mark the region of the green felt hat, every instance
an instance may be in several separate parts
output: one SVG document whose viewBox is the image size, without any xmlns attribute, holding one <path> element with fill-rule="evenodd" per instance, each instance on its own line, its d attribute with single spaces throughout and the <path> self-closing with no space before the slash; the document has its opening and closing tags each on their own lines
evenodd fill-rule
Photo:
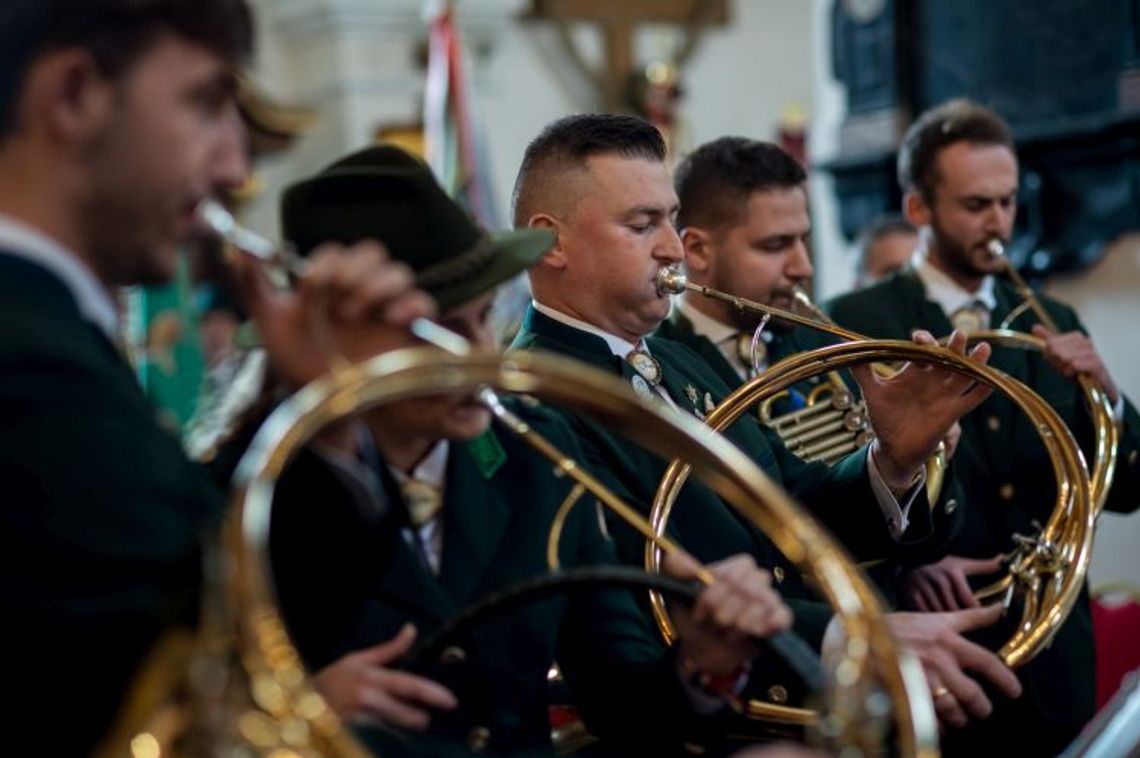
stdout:
<svg viewBox="0 0 1140 758">
<path fill-rule="evenodd" d="M 408 264 L 416 274 L 418 285 L 432 295 L 442 311 L 471 300 L 533 265 L 553 243 L 553 234 L 542 230 L 523 230 L 489 233 L 480 228 L 457 203 L 444 192 L 425 163 L 396 146 L 382 145 L 363 149 L 338 160 L 314 176 L 290 186 L 283 195 L 281 209 L 283 234 L 303 256 L 325 241 L 349 244 L 372 238 L 383 242 L 392 258 Z"/>
</svg>

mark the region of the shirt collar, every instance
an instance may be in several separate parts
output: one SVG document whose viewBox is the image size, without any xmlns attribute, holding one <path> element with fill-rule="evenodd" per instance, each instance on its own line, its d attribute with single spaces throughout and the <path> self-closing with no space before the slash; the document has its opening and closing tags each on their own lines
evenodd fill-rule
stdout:
<svg viewBox="0 0 1140 758">
<path fill-rule="evenodd" d="M 977 291 L 972 293 L 964 289 L 948 275 L 934 266 L 925 255 L 916 255 L 914 260 L 916 274 L 922 282 L 928 299 L 939 305 L 946 314 L 952 314 L 964 307 L 972 306 L 975 301 L 980 302 L 992 313 L 996 307 L 996 299 L 992 274 L 985 276 Z"/>
<path fill-rule="evenodd" d="M 639 347 L 625 339 L 609 333 L 593 325 L 570 316 L 533 299 L 532 305 L 537 311 L 550 318 L 570 327 L 583 331 L 603 339 L 613 354 L 623 359 Z M 643 339 L 640 344 L 640 349 L 649 352 Z"/>
<path fill-rule="evenodd" d="M 10 217 L 0 214 L 0 250 L 38 265 L 58 278 L 72 295 L 82 316 L 94 324 L 113 341 L 117 335 L 119 323 L 118 311 L 110 294 L 93 273 L 75 254 L 39 231 Z"/>
<path fill-rule="evenodd" d="M 685 317 L 689 320 L 695 333 L 703 336 L 710 340 L 713 344 L 717 345 L 736 338 L 740 331 L 734 326 L 725 324 L 700 311 L 690 304 L 686 299 L 682 298 L 677 306 Z"/>
<path fill-rule="evenodd" d="M 402 471 L 394 467 L 389 467 L 392 474 L 398 484 L 403 484 L 411 479 L 417 480 L 436 487 L 441 493 L 444 489 L 447 463 L 449 454 L 449 441 L 440 439 L 435 445 L 413 470 L 410 476 Z"/>
</svg>

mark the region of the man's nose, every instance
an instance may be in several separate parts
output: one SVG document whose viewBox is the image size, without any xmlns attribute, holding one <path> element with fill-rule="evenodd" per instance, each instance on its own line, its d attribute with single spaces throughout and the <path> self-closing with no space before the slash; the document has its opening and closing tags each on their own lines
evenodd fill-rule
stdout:
<svg viewBox="0 0 1140 758">
<path fill-rule="evenodd" d="M 989 206 L 985 218 L 985 231 L 989 234 L 1006 238 L 1012 228 L 1014 215 L 1016 206 L 1012 203 L 1006 204 L 995 202 Z"/>
<path fill-rule="evenodd" d="M 238 189 L 246 182 L 250 174 L 250 164 L 247 143 L 247 134 L 246 129 L 236 106 L 231 106 L 227 111 L 224 121 L 219 129 L 217 141 L 211 156 L 211 185 L 215 191 Z"/>
<path fill-rule="evenodd" d="M 654 248 L 654 258 L 670 263 L 680 263 L 684 257 L 683 245 L 677 232 L 673 225 L 666 223 L 663 227 L 662 237 Z"/>
<path fill-rule="evenodd" d="M 814 269 L 811 260 L 810 251 L 807 242 L 801 240 L 795 244 L 794 248 L 788 258 L 784 273 L 786 277 L 796 282 L 811 278 L 814 273 Z"/>
</svg>

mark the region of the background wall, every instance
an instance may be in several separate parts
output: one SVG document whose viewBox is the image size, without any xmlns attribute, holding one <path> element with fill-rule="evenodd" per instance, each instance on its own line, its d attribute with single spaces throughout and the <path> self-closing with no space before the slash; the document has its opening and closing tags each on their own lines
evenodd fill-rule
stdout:
<svg viewBox="0 0 1140 758">
<path fill-rule="evenodd" d="M 276 207 L 281 187 L 349 151 L 368 144 L 381 124 L 419 120 L 423 83 L 417 56 L 426 32 L 421 0 L 253 0 L 258 12 L 260 45 L 254 78 L 274 97 L 315 106 L 322 115 L 318 127 L 291 152 L 259 167 L 264 191 L 247 212 L 247 222 L 272 237 L 279 234 Z M 816 164 L 836 155 L 838 131 L 846 106 L 844 91 L 831 77 L 829 21 L 833 0 L 736 0 L 730 4 L 731 26 L 709 29 L 682 74 L 686 94 L 681 113 L 680 139 L 690 147 L 728 133 L 772 140 L 781 113 L 790 103 L 806 108 L 810 126 L 809 157 Z M 487 138 L 487 150 L 498 207 L 504 220 L 515 172 L 526 144 L 546 123 L 565 114 L 592 109 L 589 88 L 567 61 L 551 28 L 541 23 L 520 23 L 516 18 L 525 0 L 461 0 L 457 3 L 459 26 L 474 66 L 472 88 Z M 1132 398 L 1140 398 L 1140 353 L 1130 327 L 1140 319 L 1140 236 L 1119 241 L 1099 266 L 1079 276 L 1051 282 L 1049 289 L 1077 306 L 1121 386 Z M 811 183 L 818 293 L 821 299 L 848 289 L 853 279 L 852 252 L 839 236 L 830 178 L 816 170 Z M 1125 579 L 1140 586 L 1140 564 L 1133 547 L 1140 543 L 1140 516 L 1108 516 L 1101 526 L 1092 572 L 1094 584 Z M 642 61 L 659 55 L 676 43 L 675 31 L 649 27 L 638 33 L 637 50 Z M 573 33 L 588 59 L 598 61 L 599 39 L 585 26 Z"/>
<path fill-rule="evenodd" d="M 320 125 L 293 152 L 263 167 L 264 193 L 247 214 L 247 220 L 263 232 L 277 234 L 276 205 L 283 184 L 371 141 L 377 127 L 385 123 L 414 121 L 419 118 L 423 86 L 417 52 L 426 34 L 422 0 L 253 0 L 259 16 L 259 47 L 254 76 L 275 97 L 315 106 L 323 116 Z M 788 104 L 809 107 L 812 88 L 812 7 L 798 0 L 737 0 L 730 4 L 731 26 L 707 29 L 682 75 L 686 94 L 682 111 L 681 139 L 691 147 L 727 133 L 773 139 L 779 115 Z M 456 5 L 460 29 L 474 69 L 472 88 L 487 140 L 487 151 L 498 205 L 505 220 L 511 187 L 526 144 L 549 122 L 568 113 L 595 110 L 588 87 L 566 58 L 550 25 L 540 22 L 519 22 L 516 17 L 528 4 L 523 0 L 459 0 Z M 651 26 L 641 29 L 635 42 L 639 57 L 645 62 L 673 48 L 677 30 Z M 583 23 L 573 33 L 586 58 L 597 64 L 600 36 Z"/>
</svg>

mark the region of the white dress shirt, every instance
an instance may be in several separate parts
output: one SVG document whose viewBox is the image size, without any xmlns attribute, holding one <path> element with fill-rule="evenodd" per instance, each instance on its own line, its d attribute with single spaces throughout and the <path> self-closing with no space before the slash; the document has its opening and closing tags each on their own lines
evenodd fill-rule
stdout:
<svg viewBox="0 0 1140 758">
<path fill-rule="evenodd" d="M 987 310 L 981 328 L 989 328 L 989 319 L 996 306 L 996 298 L 992 274 L 985 276 L 977 290 L 971 293 L 964 289 L 948 275 L 931 264 L 925 255 L 919 254 L 914 257 L 915 271 L 923 285 L 928 299 L 940 306 L 948 318 L 961 309 L 979 303 Z"/>
<path fill-rule="evenodd" d="M 986 308 L 986 314 L 981 328 L 989 328 L 990 317 L 996 306 L 996 300 L 994 280 L 992 275 L 985 276 L 977 291 L 973 293 L 967 291 L 945 273 L 932 265 L 924 254 L 919 253 L 914 257 L 915 271 L 923 285 L 927 299 L 940 306 L 948 319 L 958 310 L 978 302 Z M 1124 417 L 1124 393 L 1119 393 L 1113 408 L 1113 415 L 1118 424 L 1122 422 Z"/>
<path fill-rule="evenodd" d="M 722 323 L 695 308 L 685 299 L 680 299 L 676 306 L 691 323 L 694 332 L 707 338 L 726 359 L 742 380 L 747 380 L 766 370 L 768 366 L 767 360 L 763 360 L 755 367 L 747 364 L 742 360 L 737 344 L 740 332 L 736 327 Z M 767 341 L 769 334 L 766 330 L 761 336 L 761 340 Z"/>
<path fill-rule="evenodd" d="M 427 560 L 432 573 L 438 577 L 441 567 L 443 543 L 443 517 L 444 511 L 441 507 L 436 516 L 423 524 L 417 529 L 411 526 L 402 529 L 402 535 L 411 548 Z M 423 482 L 436 488 L 441 497 L 445 497 L 446 475 L 450 446 L 448 440 L 440 440 L 413 470 L 410 476 L 397 468 L 389 466 L 389 470 L 400 486 L 413 479 Z"/>
</svg>

